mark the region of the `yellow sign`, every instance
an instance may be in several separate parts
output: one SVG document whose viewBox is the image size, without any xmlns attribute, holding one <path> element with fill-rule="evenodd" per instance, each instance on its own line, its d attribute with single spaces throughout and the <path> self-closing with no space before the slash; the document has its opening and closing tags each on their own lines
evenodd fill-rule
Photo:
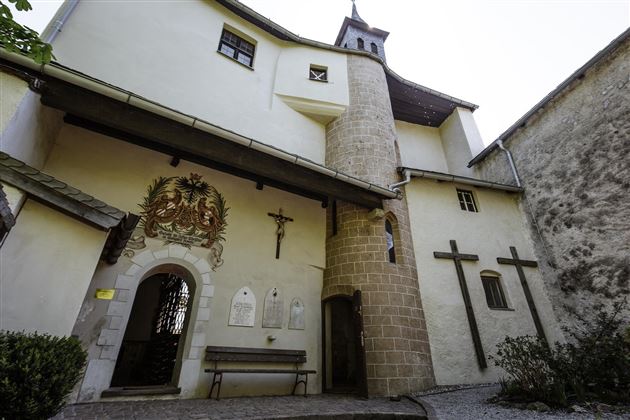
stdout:
<svg viewBox="0 0 630 420">
<path fill-rule="evenodd" d="M 96 299 L 111 300 L 114 298 L 115 289 L 96 289 L 96 291 L 95 295 Z"/>
</svg>

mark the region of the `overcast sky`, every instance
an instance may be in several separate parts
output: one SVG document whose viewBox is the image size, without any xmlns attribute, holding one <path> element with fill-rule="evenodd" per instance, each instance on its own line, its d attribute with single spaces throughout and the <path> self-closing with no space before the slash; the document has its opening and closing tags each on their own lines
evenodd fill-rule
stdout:
<svg viewBox="0 0 630 420">
<path fill-rule="evenodd" d="M 485 143 L 490 143 L 555 87 L 630 26 L 630 0 L 356 0 L 360 16 L 370 25 L 390 32 L 385 48 L 389 66 L 400 75 L 414 82 L 479 105 L 475 117 Z M 248 6 L 300 36 L 333 44 L 344 17 L 351 13 L 351 0 L 241 0 Z M 19 21 L 41 32 L 61 2 L 57 0 L 31 0 L 33 11 L 16 15 Z M 135 0 L 116 1 L 118 7 L 124 7 L 125 2 Z M 150 7 L 151 0 L 143 0 Z"/>
</svg>

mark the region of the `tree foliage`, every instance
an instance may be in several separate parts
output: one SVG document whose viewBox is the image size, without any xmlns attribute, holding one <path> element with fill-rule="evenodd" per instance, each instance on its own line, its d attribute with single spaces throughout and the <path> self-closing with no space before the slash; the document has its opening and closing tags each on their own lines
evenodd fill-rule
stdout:
<svg viewBox="0 0 630 420">
<path fill-rule="evenodd" d="M 38 64 L 45 64 L 49 62 L 54 58 L 51 45 L 42 41 L 36 31 L 15 21 L 6 1 L 0 0 L 0 44 L 7 50 L 11 52 L 22 53 L 31 58 Z M 28 0 L 8 0 L 8 2 L 15 4 L 15 8 L 19 11 L 28 11 L 33 9 Z"/>
</svg>

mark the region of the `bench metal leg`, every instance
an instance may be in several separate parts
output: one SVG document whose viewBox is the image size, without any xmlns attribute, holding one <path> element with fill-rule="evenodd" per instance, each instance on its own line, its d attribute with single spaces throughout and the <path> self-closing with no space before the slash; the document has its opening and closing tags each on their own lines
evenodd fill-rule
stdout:
<svg viewBox="0 0 630 420">
<path fill-rule="evenodd" d="M 221 372 L 215 372 L 213 376 L 211 388 L 208 397 L 210 400 L 212 397 L 212 395 L 215 385 L 218 385 L 216 397 L 217 400 L 221 399 L 220 398 L 220 393 L 223 375 L 223 373 Z"/>
<path fill-rule="evenodd" d="M 292 395 L 295 395 L 295 392 L 299 384 L 304 384 L 304 397 L 308 396 L 307 395 L 308 374 L 309 373 L 303 374 L 305 373 L 296 373 L 296 377 L 295 382 L 292 393 Z M 300 379 L 300 376 L 302 376 L 305 378 Z"/>
</svg>

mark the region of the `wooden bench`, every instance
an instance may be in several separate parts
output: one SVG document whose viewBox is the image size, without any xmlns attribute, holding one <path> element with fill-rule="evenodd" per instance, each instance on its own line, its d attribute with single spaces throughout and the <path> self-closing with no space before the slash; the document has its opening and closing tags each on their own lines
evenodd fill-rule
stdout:
<svg viewBox="0 0 630 420">
<path fill-rule="evenodd" d="M 276 374 L 295 374 L 295 382 L 292 392 L 293 396 L 299 384 L 304 384 L 304 397 L 307 395 L 308 374 L 315 374 L 316 370 L 307 370 L 298 368 L 300 364 L 306 363 L 306 351 L 302 350 L 290 350 L 255 348 L 229 347 L 207 346 L 205 360 L 214 362 L 214 368 L 210 368 L 203 370 L 207 373 L 214 373 L 212 383 L 208 398 L 212 398 L 212 394 L 216 385 L 218 385 L 216 397 L 218 401 L 220 395 L 221 385 L 224 373 Z M 259 368 L 222 368 L 218 367 L 218 362 L 247 362 L 270 363 L 295 363 L 295 369 Z"/>
</svg>

